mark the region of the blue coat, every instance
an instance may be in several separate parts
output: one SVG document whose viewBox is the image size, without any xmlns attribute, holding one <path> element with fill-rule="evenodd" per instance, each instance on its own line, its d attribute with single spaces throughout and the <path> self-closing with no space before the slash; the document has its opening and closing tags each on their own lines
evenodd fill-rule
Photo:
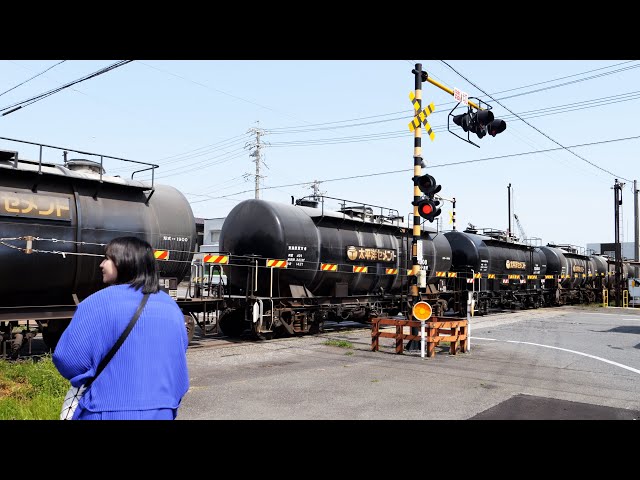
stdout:
<svg viewBox="0 0 640 480">
<path fill-rule="evenodd" d="M 189 387 L 186 353 L 188 342 L 183 314 L 173 299 L 163 291 L 151 295 L 136 324 L 117 352 L 84 395 L 73 419 L 174 419 L 182 399 Z M 101 359 L 105 357 L 129 323 L 143 296 L 141 290 L 135 290 L 128 284 L 108 286 L 89 296 L 79 304 L 71 322 L 60 338 L 53 355 L 53 361 L 59 372 L 75 386 L 79 386 L 95 374 Z"/>
</svg>

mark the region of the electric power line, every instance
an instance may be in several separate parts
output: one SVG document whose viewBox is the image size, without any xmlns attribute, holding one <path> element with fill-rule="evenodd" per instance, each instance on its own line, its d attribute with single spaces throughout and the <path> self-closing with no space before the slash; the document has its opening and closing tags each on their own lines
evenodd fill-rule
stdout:
<svg viewBox="0 0 640 480">
<path fill-rule="evenodd" d="M 9 89 L 1 93 L 0 92 L 0 96 L 1 96 L 23 85 L 41 75 L 45 73 L 53 68 L 58 65 L 65 62 L 67 60 L 63 60 L 49 67 L 43 71 L 33 76 L 28 79 Z"/>
<path fill-rule="evenodd" d="M 517 153 L 472 160 L 461 161 L 444 164 L 430 164 L 429 169 L 436 168 L 483 162 L 493 160 L 515 157 L 561 150 L 566 150 L 570 148 L 578 148 L 616 142 L 640 139 L 640 135 L 637 136 L 627 137 L 573 145 Z M 324 180 L 316 180 L 276 186 L 263 186 L 262 190 L 298 186 L 311 185 L 315 183 L 326 183 L 330 182 L 363 178 L 408 172 L 414 170 L 410 169 L 402 169 L 398 170 L 342 177 Z M 246 190 L 223 196 L 211 197 L 205 199 L 189 202 L 196 203 L 217 199 L 221 199 L 255 191 L 253 190 Z"/>
<path fill-rule="evenodd" d="M 617 178 L 623 178 L 629 182 L 631 181 L 625 178 L 601 167 L 581 156 L 571 151 L 560 143 L 534 126 L 506 107 L 498 101 L 494 99 L 494 101 L 532 128 L 545 137 L 554 143 L 558 145 L 580 159 L 589 164 Z M 447 66 L 469 83 L 489 97 L 493 99 L 493 97 L 488 94 L 482 89 L 476 85 L 456 70 L 453 67 L 443 60 L 440 60 Z"/>
<path fill-rule="evenodd" d="M 123 60 L 115 63 L 111 65 L 86 76 L 63 85 L 57 88 L 25 100 L 21 101 L 0 109 L 0 112 L 5 112 L 1 115 L 4 116 L 14 112 L 22 108 L 37 102 L 60 91 L 76 84 L 103 74 L 133 61 L 131 60 Z"/>
</svg>

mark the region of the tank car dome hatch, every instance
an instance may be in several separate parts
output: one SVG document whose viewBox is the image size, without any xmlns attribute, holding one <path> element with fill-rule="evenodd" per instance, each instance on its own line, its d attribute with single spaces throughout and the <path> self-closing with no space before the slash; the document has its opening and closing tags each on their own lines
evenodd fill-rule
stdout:
<svg viewBox="0 0 640 480">
<path fill-rule="evenodd" d="M 106 172 L 99 162 L 94 161 L 86 159 L 70 159 L 65 162 L 64 166 L 72 171 L 79 172 L 83 172 L 101 174 L 99 173 L 105 174 Z"/>
<path fill-rule="evenodd" d="M 2 161 L 15 160 L 18 156 L 18 151 L 0 150 L 0 161 Z"/>
<path fill-rule="evenodd" d="M 338 209 L 339 212 L 348 214 L 353 216 L 356 215 L 373 215 L 373 210 L 371 207 L 356 205 L 358 206 L 346 206 L 342 208 Z"/>
<path fill-rule="evenodd" d="M 300 199 L 296 200 L 295 205 L 300 206 L 302 206 L 314 208 L 318 208 L 318 204 L 319 202 L 315 200 L 305 199 Z"/>
</svg>

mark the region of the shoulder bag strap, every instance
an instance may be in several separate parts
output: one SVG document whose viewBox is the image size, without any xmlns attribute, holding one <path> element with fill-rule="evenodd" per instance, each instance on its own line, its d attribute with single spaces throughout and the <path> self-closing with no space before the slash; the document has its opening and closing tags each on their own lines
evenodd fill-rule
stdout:
<svg viewBox="0 0 640 480">
<path fill-rule="evenodd" d="M 102 360 L 99 365 L 95 376 L 85 383 L 85 387 L 88 388 L 102 371 L 120 347 L 130 332 L 137 321 L 148 300 L 150 294 L 146 293 L 143 297 L 139 305 L 137 310 L 126 328 L 109 352 Z"/>
</svg>

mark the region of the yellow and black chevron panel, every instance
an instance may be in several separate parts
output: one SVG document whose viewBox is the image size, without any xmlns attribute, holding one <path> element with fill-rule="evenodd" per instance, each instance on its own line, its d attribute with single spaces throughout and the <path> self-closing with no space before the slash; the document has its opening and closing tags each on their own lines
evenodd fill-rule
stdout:
<svg viewBox="0 0 640 480">
<path fill-rule="evenodd" d="M 494 279 L 496 278 L 496 274 L 488 274 L 488 279 Z"/>
</svg>

